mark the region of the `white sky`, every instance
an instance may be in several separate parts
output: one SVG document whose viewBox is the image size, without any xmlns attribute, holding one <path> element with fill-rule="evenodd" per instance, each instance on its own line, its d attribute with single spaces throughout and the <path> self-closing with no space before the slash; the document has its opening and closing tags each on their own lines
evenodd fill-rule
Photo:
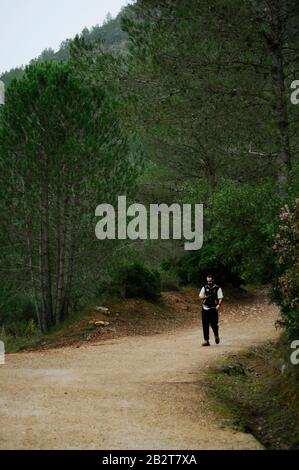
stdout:
<svg viewBox="0 0 299 470">
<path fill-rule="evenodd" d="M 125 0 L 0 0 L 0 74 L 14 67 L 28 64 L 30 60 L 36 57 L 46 48 L 58 49 L 62 41 L 73 37 L 85 28 L 101 24 L 109 11 L 114 18 L 122 7 L 132 2 Z"/>
</svg>

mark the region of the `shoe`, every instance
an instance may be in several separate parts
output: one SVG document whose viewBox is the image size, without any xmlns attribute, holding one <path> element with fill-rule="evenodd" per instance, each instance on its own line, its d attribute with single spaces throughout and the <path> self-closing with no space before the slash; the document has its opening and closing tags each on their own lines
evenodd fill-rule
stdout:
<svg viewBox="0 0 299 470">
<path fill-rule="evenodd" d="M 209 341 L 204 341 L 206 342 L 202 343 L 202 346 L 210 346 L 210 345 Z"/>
<path fill-rule="evenodd" d="M 218 344 L 220 343 L 220 339 L 217 335 L 217 337 L 215 337 L 215 343 Z"/>
</svg>

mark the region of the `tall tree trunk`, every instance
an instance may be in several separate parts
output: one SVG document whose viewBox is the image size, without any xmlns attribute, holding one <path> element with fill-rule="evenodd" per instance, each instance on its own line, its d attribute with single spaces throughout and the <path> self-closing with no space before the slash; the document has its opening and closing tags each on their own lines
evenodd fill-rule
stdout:
<svg viewBox="0 0 299 470">
<path fill-rule="evenodd" d="M 38 300 L 38 291 L 36 283 L 34 268 L 33 263 L 34 254 L 34 250 L 32 240 L 32 233 L 29 226 L 28 219 L 28 208 L 27 204 L 25 186 L 23 177 L 21 183 L 22 184 L 23 196 L 23 200 L 24 216 L 26 219 L 25 228 L 26 232 L 26 236 L 27 250 L 29 262 L 29 268 L 34 299 L 34 303 L 36 312 L 36 315 L 39 327 L 42 331 L 42 321 L 40 308 Z"/>
<path fill-rule="evenodd" d="M 41 314 L 40 318 L 41 322 L 41 329 L 44 334 L 48 331 L 47 312 L 45 294 L 44 270 L 43 259 L 44 261 L 43 252 L 43 227 L 42 220 L 40 220 L 40 224 L 39 247 L 39 278 L 41 297 Z M 42 219 L 42 205 L 40 199 L 40 216 Z"/>
<path fill-rule="evenodd" d="M 28 224 L 26 222 L 26 234 L 27 244 L 29 263 L 29 267 L 33 292 L 34 298 L 34 302 L 36 313 L 38 324 L 40 329 L 42 330 L 42 322 L 41 313 L 38 300 L 36 281 L 35 276 L 33 264 L 33 245 L 31 239 L 31 235 Z"/>
<path fill-rule="evenodd" d="M 282 197 L 287 194 L 288 187 L 290 183 L 291 165 L 291 156 L 289 136 L 289 122 L 287 106 L 285 83 L 285 76 L 283 52 L 283 19 L 279 1 L 275 0 L 271 5 L 270 34 L 265 33 L 266 40 L 270 51 L 272 63 L 271 74 L 272 81 L 275 99 L 275 110 L 277 126 L 277 141 L 278 145 L 277 156 L 277 177 Z"/>
<path fill-rule="evenodd" d="M 63 284 L 65 273 L 65 263 L 67 232 L 67 215 L 69 203 L 69 197 L 67 187 L 66 190 L 63 206 L 63 212 L 61 212 L 61 205 L 58 199 L 58 218 L 57 249 L 57 270 L 56 293 L 55 320 L 57 326 L 61 321 L 62 308 L 63 296 Z M 58 193 L 58 198 L 61 196 Z"/>
<path fill-rule="evenodd" d="M 69 252 L 68 267 L 66 275 L 66 282 L 63 302 L 62 304 L 61 315 L 64 319 L 68 314 L 73 286 L 74 273 L 75 265 L 75 256 L 77 244 L 77 240 L 79 227 L 79 213 L 74 212 L 71 218 L 71 227 L 70 245 Z M 77 209 L 78 201 L 78 193 L 80 192 L 75 190 L 75 195 L 74 199 L 73 204 L 74 211 L 79 210 Z"/>
<path fill-rule="evenodd" d="M 67 273 L 66 278 L 65 292 L 61 309 L 61 318 L 66 318 L 69 312 L 70 301 L 72 292 L 73 285 L 74 271 L 75 265 L 74 267 L 76 244 L 76 232 L 75 234 L 76 229 L 72 229 L 71 242 L 69 256 L 69 260 Z"/>
<path fill-rule="evenodd" d="M 49 195 L 48 180 L 46 176 L 45 182 L 42 188 L 41 199 L 41 270 L 42 288 L 44 304 L 44 316 L 47 331 L 53 324 L 53 312 L 52 289 L 50 254 L 49 227 Z"/>
</svg>

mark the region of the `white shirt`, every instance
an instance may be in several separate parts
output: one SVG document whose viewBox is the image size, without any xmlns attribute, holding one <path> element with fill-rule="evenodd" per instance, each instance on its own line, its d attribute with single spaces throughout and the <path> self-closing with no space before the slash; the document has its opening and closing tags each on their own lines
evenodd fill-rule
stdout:
<svg viewBox="0 0 299 470">
<path fill-rule="evenodd" d="M 223 292 L 221 288 L 219 286 L 217 293 L 217 297 L 218 301 L 219 299 L 223 299 Z M 200 298 L 204 298 L 205 294 L 205 287 L 203 286 L 200 292 L 199 296 Z M 205 305 L 203 305 L 203 309 L 205 310 L 209 310 L 209 307 Z"/>
</svg>

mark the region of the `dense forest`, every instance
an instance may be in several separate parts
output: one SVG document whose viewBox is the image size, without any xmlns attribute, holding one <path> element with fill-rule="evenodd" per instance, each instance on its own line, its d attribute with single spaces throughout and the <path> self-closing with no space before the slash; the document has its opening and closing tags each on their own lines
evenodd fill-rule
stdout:
<svg viewBox="0 0 299 470">
<path fill-rule="evenodd" d="M 59 51 L 46 50 L 26 67 L 12 70 L 1 77 L 6 86 L 6 99 L 1 111 L 0 145 L 1 185 L 0 323 L 5 334 L 20 335 L 39 327 L 45 333 L 91 300 L 102 295 L 143 295 L 154 299 L 162 289 L 189 284 L 197 285 L 208 272 L 216 272 L 220 283 L 273 285 L 275 298 L 283 307 L 282 321 L 293 339 L 299 333 L 298 308 L 299 286 L 297 231 L 294 204 L 299 192 L 299 140 L 298 129 L 299 107 L 291 103 L 291 85 L 298 77 L 299 41 L 299 13 L 297 0 L 167 0 L 138 0 L 135 4 L 124 8 L 117 17 L 63 42 Z M 204 207 L 204 243 L 201 250 L 186 253 L 181 240 L 120 240 L 98 241 L 95 236 L 95 209 L 100 202 L 116 204 L 118 195 L 127 195 L 128 201 L 144 203 L 202 203 Z"/>
</svg>

